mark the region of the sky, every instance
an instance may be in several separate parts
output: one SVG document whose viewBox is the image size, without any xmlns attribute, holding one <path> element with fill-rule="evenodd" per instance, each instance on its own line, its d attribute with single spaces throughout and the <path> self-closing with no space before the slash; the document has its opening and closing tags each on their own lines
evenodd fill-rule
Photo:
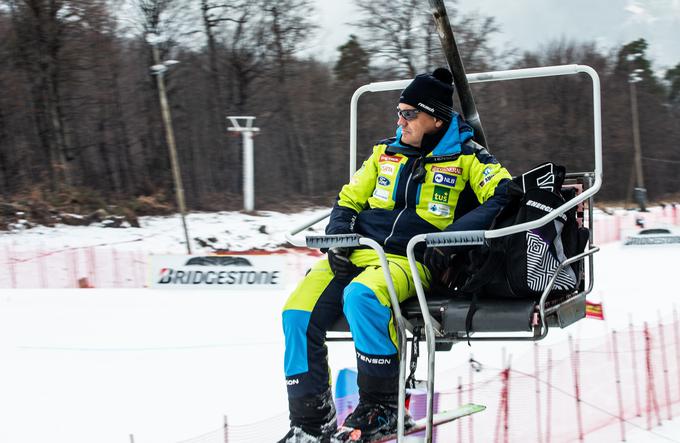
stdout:
<svg viewBox="0 0 680 443">
<path fill-rule="evenodd" d="M 680 0 L 509 0 L 458 0 L 458 7 L 462 13 L 478 12 L 483 15 L 494 17 L 502 29 L 492 41 L 498 49 L 513 47 L 529 50 L 539 49 L 546 41 L 564 38 L 577 41 L 595 41 L 600 49 L 605 50 L 622 45 L 642 37 L 650 44 L 648 55 L 657 71 L 663 71 L 680 63 Z M 337 57 L 337 47 L 345 43 L 352 32 L 357 33 L 356 29 L 346 24 L 356 18 L 357 10 L 352 0 L 315 0 L 321 29 L 316 39 L 314 53 L 329 61 Z M 427 0 L 422 0 L 423 7 L 427 7 Z"/>
</svg>

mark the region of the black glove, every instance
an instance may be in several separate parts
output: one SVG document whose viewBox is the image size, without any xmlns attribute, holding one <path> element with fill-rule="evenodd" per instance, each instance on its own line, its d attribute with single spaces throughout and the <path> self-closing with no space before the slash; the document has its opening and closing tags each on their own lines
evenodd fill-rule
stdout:
<svg viewBox="0 0 680 443">
<path fill-rule="evenodd" d="M 335 277 L 344 280 L 350 280 L 356 276 L 360 272 L 360 268 L 353 264 L 349 258 L 352 250 L 348 248 L 336 247 L 328 250 L 327 254 L 329 263 L 332 271 L 334 273 Z"/>
<path fill-rule="evenodd" d="M 455 254 L 449 248 L 441 247 L 443 248 L 431 247 L 430 248 L 426 248 L 424 256 L 424 264 L 431 272 L 434 280 L 443 280 L 446 278 L 446 274 L 449 270 L 452 259 Z"/>
</svg>

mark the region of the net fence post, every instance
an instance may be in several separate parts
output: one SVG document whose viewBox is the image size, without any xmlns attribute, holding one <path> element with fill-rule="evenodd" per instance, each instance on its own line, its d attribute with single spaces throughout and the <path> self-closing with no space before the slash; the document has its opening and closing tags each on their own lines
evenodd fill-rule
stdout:
<svg viewBox="0 0 680 443">
<path fill-rule="evenodd" d="M 463 404 L 463 385 L 462 376 L 458 376 L 458 389 L 457 387 L 458 394 L 458 404 L 461 405 Z M 463 442 L 463 433 L 462 420 L 457 420 L 458 422 L 457 426 L 458 428 L 458 442 L 461 443 Z"/>
<path fill-rule="evenodd" d="M 645 354 L 647 378 L 647 412 L 648 418 L 647 422 L 648 426 L 648 430 L 652 430 L 653 414 L 656 414 L 658 426 L 661 422 L 658 404 L 656 397 L 656 393 L 652 360 L 652 343 L 650 330 L 647 322 L 644 323 L 645 347 Z"/>
<path fill-rule="evenodd" d="M 569 335 L 569 345 L 571 357 L 574 386 L 574 392 L 576 403 L 577 424 L 578 436 L 579 441 L 584 441 L 584 436 L 582 416 L 580 391 L 579 374 L 580 364 L 579 360 L 580 358 L 578 345 L 574 343 L 573 336 Z"/>
<path fill-rule="evenodd" d="M 469 366 L 469 400 L 468 398 L 469 403 L 474 403 L 474 370 L 474 369 L 471 363 Z M 470 443 L 474 443 L 474 420 L 473 416 L 470 416 L 469 423 L 469 431 L 468 440 Z M 474 360 L 471 352 L 470 357 L 470 361 Z"/>
<path fill-rule="evenodd" d="M 536 404 L 536 413 L 537 421 L 536 419 L 537 431 L 537 443 L 542 443 L 542 430 L 541 419 L 542 415 L 541 406 L 540 373 L 539 356 L 539 352 L 538 343 L 534 342 L 534 363 L 535 367 L 534 372 L 535 382 Z"/>
<path fill-rule="evenodd" d="M 678 388 L 680 391 L 680 332 L 677 309 L 675 305 L 673 307 L 673 314 L 674 336 L 674 340 L 676 359 L 676 372 L 678 380 L 675 381 L 678 383 Z M 680 394 L 678 398 L 680 399 Z"/>
<path fill-rule="evenodd" d="M 615 370 L 615 374 L 616 378 L 615 381 L 617 394 L 617 398 L 619 409 L 619 418 L 621 434 L 621 441 L 625 441 L 625 427 L 624 408 L 622 396 L 621 385 L 621 379 L 618 346 L 617 338 L 617 334 L 616 330 L 612 330 L 612 348 L 614 360 Z"/>
<path fill-rule="evenodd" d="M 230 441 L 229 440 L 228 433 L 229 435 L 228 428 L 228 420 L 227 415 L 224 415 L 223 418 L 223 431 L 224 443 L 228 443 Z"/>
<path fill-rule="evenodd" d="M 629 318 L 629 336 L 631 352 L 633 374 L 634 388 L 636 407 L 636 416 L 641 418 L 641 404 L 639 384 L 637 370 L 636 344 L 635 337 L 635 332 L 633 327 L 633 323 L 631 318 Z"/>
<path fill-rule="evenodd" d="M 662 321 L 661 313 L 659 311 L 658 316 L 658 323 L 661 355 L 662 361 L 662 365 L 664 381 L 664 389 L 665 397 L 667 408 L 667 419 L 672 421 L 672 411 L 670 389 L 669 375 L 668 362 L 666 352 L 665 329 L 664 325 Z"/>
<path fill-rule="evenodd" d="M 552 349 L 549 348 L 547 355 L 547 373 L 546 378 L 547 382 L 546 405 L 546 434 L 545 443 L 550 443 L 551 439 L 551 435 L 552 397 L 552 369 L 553 364 L 552 355 Z"/>
<path fill-rule="evenodd" d="M 8 265 L 11 284 L 12 289 L 17 289 L 17 280 L 15 260 L 16 260 L 15 255 L 16 252 L 13 247 L 11 250 L 9 245 L 5 245 L 5 253 Z"/>
</svg>

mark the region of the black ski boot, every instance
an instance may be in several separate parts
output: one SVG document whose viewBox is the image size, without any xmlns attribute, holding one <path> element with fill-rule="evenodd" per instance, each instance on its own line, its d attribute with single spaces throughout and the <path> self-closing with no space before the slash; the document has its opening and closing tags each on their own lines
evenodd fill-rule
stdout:
<svg viewBox="0 0 680 443">
<path fill-rule="evenodd" d="M 396 402 L 378 402 L 367 400 L 361 400 L 356 408 L 346 419 L 343 425 L 333 437 L 332 443 L 349 441 L 368 442 L 390 435 L 396 434 L 398 422 L 398 410 Z M 405 421 L 405 427 L 407 430 L 416 424 L 406 410 Z"/>
<path fill-rule="evenodd" d="M 287 434 L 277 443 L 330 443 L 331 436 L 337 431 L 337 418 L 336 411 L 331 392 L 328 390 L 321 394 L 299 398 L 289 399 L 289 404 L 291 428 Z"/>
</svg>

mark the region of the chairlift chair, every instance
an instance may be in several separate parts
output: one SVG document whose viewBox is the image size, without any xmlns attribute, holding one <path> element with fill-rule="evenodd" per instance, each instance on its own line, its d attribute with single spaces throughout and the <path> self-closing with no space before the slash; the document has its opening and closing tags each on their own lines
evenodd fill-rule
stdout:
<svg viewBox="0 0 680 443">
<path fill-rule="evenodd" d="M 594 147 L 594 171 L 567 174 L 564 186 L 575 186 L 580 189 L 576 196 L 540 219 L 500 229 L 454 232 L 439 232 L 414 236 L 407 245 L 407 256 L 418 295 L 399 305 L 383 247 L 375 241 L 355 234 L 297 236 L 303 231 L 328 217 L 330 213 L 318 216 L 285 234 L 292 245 L 315 248 L 350 247 L 367 246 L 375 250 L 381 261 L 393 308 L 399 344 L 400 359 L 398 432 L 397 441 L 404 442 L 404 429 L 407 353 L 407 330 L 411 335 L 411 341 L 423 339 L 419 331 L 423 329 L 428 353 L 427 392 L 427 424 L 424 442 L 432 442 L 434 386 L 435 350 L 446 351 L 459 341 L 537 341 L 546 337 L 551 327 L 564 328 L 585 317 L 586 295 L 592 291 L 594 282 L 593 254 L 600 249 L 593 245 L 593 197 L 602 185 L 602 153 L 600 83 L 597 72 L 587 65 L 566 65 L 467 74 L 468 83 L 474 83 L 569 75 L 584 73 L 592 79 Z M 427 247 L 482 245 L 485 241 L 541 227 L 577 205 L 582 205 L 577 209 L 590 232 L 590 238 L 583 252 L 562 262 L 551 277 L 538 302 L 533 299 L 491 299 L 480 297 L 477 301 L 472 330 L 474 334 L 466 334 L 466 319 L 471 300 L 467 298 L 451 297 L 451 293 L 425 293 L 416 265 L 414 247 L 423 241 Z M 403 90 L 411 80 L 372 83 L 356 89 L 351 101 L 350 144 L 350 178 L 356 170 L 357 130 L 357 101 L 365 92 Z M 586 261 L 588 265 L 582 267 L 588 276 L 577 289 L 567 295 L 551 296 L 551 291 L 562 268 L 578 261 Z M 342 317 L 330 331 L 348 331 L 346 320 Z M 347 337 L 328 337 L 329 341 L 352 340 Z"/>
</svg>

